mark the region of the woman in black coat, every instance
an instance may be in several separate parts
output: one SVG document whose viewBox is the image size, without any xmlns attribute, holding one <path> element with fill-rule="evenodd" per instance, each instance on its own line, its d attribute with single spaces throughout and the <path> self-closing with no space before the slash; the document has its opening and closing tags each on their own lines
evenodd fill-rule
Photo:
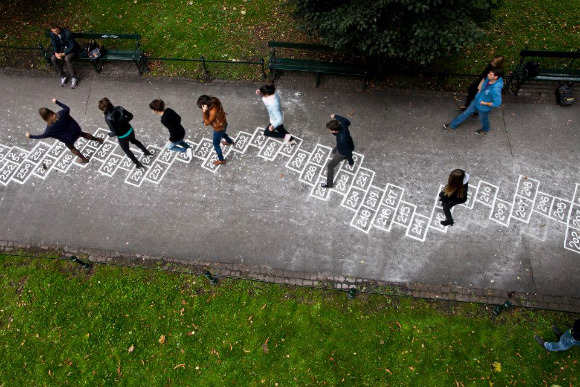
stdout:
<svg viewBox="0 0 580 387">
<path fill-rule="evenodd" d="M 469 175 L 460 169 L 455 169 L 450 173 L 447 184 L 439 194 L 439 200 L 441 201 L 446 220 L 439 222 L 444 226 L 452 226 L 454 223 L 451 213 L 451 209 L 454 205 L 465 203 L 467 198 Z"/>
</svg>

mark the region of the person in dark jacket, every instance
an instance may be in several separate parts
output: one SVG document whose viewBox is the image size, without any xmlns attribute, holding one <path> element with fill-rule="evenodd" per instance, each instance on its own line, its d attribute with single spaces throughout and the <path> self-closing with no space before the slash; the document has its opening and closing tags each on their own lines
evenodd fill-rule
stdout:
<svg viewBox="0 0 580 387">
<path fill-rule="evenodd" d="M 81 49 L 72 36 L 72 34 L 68 29 L 60 27 L 58 24 L 50 24 L 50 38 L 54 53 L 51 58 L 51 60 L 57 72 L 61 78 L 61 86 L 66 86 L 69 79 L 64 73 L 61 61 L 64 61 L 68 69 L 70 77 L 72 77 L 71 88 L 73 89 L 77 87 L 78 83 L 74 66 L 72 61 L 77 54 Z"/>
<path fill-rule="evenodd" d="M 214 161 L 215 165 L 225 164 L 226 163 L 221 150 L 220 143 L 225 146 L 234 145 L 234 141 L 230 138 L 226 132 L 228 125 L 226 118 L 226 114 L 219 99 L 207 95 L 203 95 L 198 98 L 197 105 L 202 111 L 202 116 L 205 126 L 212 126 L 214 130 L 213 135 L 213 145 L 219 160 Z"/>
<path fill-rule="evenodd" d="M 479 76 L 469 87 L 467 91 L 467 96 L 465 101 L 463 105 L 459 106 L 458 109 L 463 111 L 467 109 L 467 108 L 475 98 L 479 90 L 479 86 L 482 80 L 486 79 L 490 71 L 496 69 L 503 68 L 504 56 L 500 55 L 493 57 L 484 70 Z"/>
<path fill-rule="evenodd" d="M 104 112 L 105 120 L 111 131 L 107 134 L 111 137 L 117 137 L 121 148 L 130 159 L 131 159 L 138 169 L 143 168 L 143 164 L 138 160 L 129 148 L 129 143 L 132 143 L 142 150 L 145 156 L 153 155 L 141 142 L 136 139 L 134 130 L 129 121 L 133 118 L 133 115 L 122 107 L 113 105 L 108 98 L 102 98 L 98 103 L 99 109 Z"/>
<path fill-rule="evenodd" d="M 333 188 L 334 173 L 334 169 L 342 160 L 347 160 L 350 166 L 354 165 L 354 161 L 351 153 L 354 151 L 355 147 L 348 128 L 351 123 L 348 119 L 336 114 L 331 115 L 332 120 L 325 125 L 336 138 L 337 145 L 332 150 L 331 155 L 332 157 L 327 166 L 327 182 L 320 185 L 324 188 Z"/>
<path fill-rule="evenodd" d="M 548 351 L 563 351 L 568 349 L 574 346 L 580 346 L 580 319 L 577 319 L 574 323 L 571 329 L 567 330 L 563 335 L 559 330 L 556 325 L 552 325 L 552 330 L 556 336 L 558 340 L 557 342 L 547 342 L 539 336 L 534 336 L 536 342 Z"/>
<path fill-rule="evenodd" d="M 447 184 L 439 194 L 439 199 L 441 202 L 446 219 L 439 222 L 444 226 L 452 226 L 454 223 L 451 213 L 451 208 L 456 205 L 467 202 L 468 183 L 470 175 L 460 169 L 455 169 L 450 173 Z"/>
<path fill-rule="evenodd" d="M 169 108 L 166 108 L 163 100 L 155 99 L 149 105 L 150 109 L 156 114 L 161 116 L 161 123 L 168 129 L 170 136 L 166 148 L 169 150 L 179 152 L 186 152 L 189 158 L 192 159 L 192 151 L 190 145 L 184 141 L 185 134 L 185 130 L 181 124 L 181 117 L 176 112 Z"/>
<path fill-rule="evenodd" d="M 88 159 L 82 155 L 79 150 L 75 148 L 74 143 L 80 137 L 103 144 L 103 140 L 95 137 L 88 133 L 83 132 L 78 124 L 70 115 L 70 111 L 69 107 L 53 98 L 52 101 L 63 109 L 56 113 L 45 107 L 39 109 L 39 114 L 47 124 L 46 128 L 43 134 L 37 135 L 32 135 L 28 132 L 25 133 L 25 137 L 33 139 L 54 138 L 64 143 L 71 152 L 77 156 L 80 163 L 87 163 Z"/>
</svg>

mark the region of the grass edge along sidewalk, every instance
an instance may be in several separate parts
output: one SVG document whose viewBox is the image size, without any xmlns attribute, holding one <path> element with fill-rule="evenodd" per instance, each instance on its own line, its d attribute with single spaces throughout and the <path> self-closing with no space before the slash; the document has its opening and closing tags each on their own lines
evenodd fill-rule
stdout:
<svg viewBox="0 0 580 387">
<path fill-rule="evenodd" d="M 495 317 L 489 307 L 476 304 L 418 300 L 413 298 L 363 294 L 350 301 L 343 293 L 237 279 L 220 279 L 218 286 L 211 286 L 204 277 L 100 265 L 87 270 L 69 261 L 10 257 L 7 253 L 0 256 L 0 306 L 0 365 L 3 371 L 0 382 L 4 387 L 26 384 L 53 386 L 89 384 L 110 385 L 233 385 L 256 386 L 356 385 L 360 386 L 413 385 L 429 386 L 458 385 L 577 385 L 580 366 L 577 361 L 578 347 L 559 353 L 549 353 L 538 346 L 533 339 L 534 332 L 549 338 L 552 322 L 564 329 L 575 317 L 562 313 L 513 307 Z M 34 258 L 55 256 L 44 253 Z"/>
</svg>

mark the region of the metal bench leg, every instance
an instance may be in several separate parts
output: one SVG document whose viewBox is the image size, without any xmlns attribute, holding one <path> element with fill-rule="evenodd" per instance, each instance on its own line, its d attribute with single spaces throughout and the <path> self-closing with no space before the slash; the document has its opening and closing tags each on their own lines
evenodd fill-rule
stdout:
<svg viewBox="0 0 580 387">
<path fill-rule="evenodd" d="M 321 74 L 319 73 L 315 73 L 316 84 L 316 88 L 318 88 L 320 84 Z"/>
<path fill-rule="evenodd" d="M 99 73 L 102 71 L 103 65 L 103 61 L 98 60 L 95 60 L 91 61 L 96 72 Z"/>
</svg>

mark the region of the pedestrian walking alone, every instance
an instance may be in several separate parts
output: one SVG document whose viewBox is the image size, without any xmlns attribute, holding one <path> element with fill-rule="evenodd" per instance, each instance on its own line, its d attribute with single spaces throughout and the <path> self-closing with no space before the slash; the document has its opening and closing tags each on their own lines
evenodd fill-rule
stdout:
<svg viewBox="0 0 580 387">
<path fill-rule="evenodd" d="M 355 147 L 348 128 L 351 123 L 348 119 L 336 114 L 331 115 L 332 120 L 327 123 L 326 126 L 335 137 L 336 135 L 336 145 L 332 150 L 331 155 L 332 157 L 327 166 L 327 182 L 321 184 L 321 187 L 326 188 L 332 188 L 334 180 L 334 169 L 342 160 L 347 160 L 350 166 L 354 165 L 354 161 L 351 153 L 354 151 Z"/>
<path fill-rule="evenodd" d="M 256 90 L 256 94 L 262 96 L 262 100 L 268 112 L 270 121 L 264 131 L 264 136 L 279 138 L 283 138 L 285 144 L 295 145 L 296 142 L 290 133 L 285 128 L 283 124 L 284 119 L 284 115 L 281 108 L 281 104 L 279 94 L 273 84 L 266 84 Z"/>
<path fill-rule="evenodd" d="M 490 71 L 497 69 L 503 69 L 503 64 L 505 59 L 503 55 L 499 55 L 493 57 L 484 70 L 475 81 L 471 83 L 467 91 L 467 96 L 465 101 L 463 105 L 458 107 L 458 109 L 463 111 L 467 109 L 477 94 L 481 81 L 486 79 Z"/>
<path fill-rule="evenodd" d="M 156 99 L 149 104 L 150 109 L 156 114 L 161 116 L 161 123 L 168 129 L 170 136 L 167 144 L 166 149 L 177 152 L 185 152 L 191 160 L 192 157 L 192 150 L 189 144 L 184 141 L 185 135 L 185 130 L 181 124 L 181 118 L 174 110 L 165 107 L 164 100 Z"/>
<path fill-rule="evenodd" d="M 140 142 L 136 139 L 134 130 L 130 122 L 134 116 L 132 114 L 120 106 L 114 106 L 108 98 L 102 98 L 98 103 L 98 107 L 104 114 L 106 123 L 107 123 L 111 131 L 107 134 L 111 137 L 117 137 L 121 148 L 125 153 L 133 162 L 138 169 L 143 168 L 143 164 L 137 159 L 129 147 L 129 143 L 136 145 L 139 149 L 143 151 L 144 155 L 149 156 L 153 154 Z"/>
<path fill-rule="evenodd" d="M 202 115 L 205 126 L 212 126 L 214 130 L 213 137 L 213 145 L 219 159 L 213 162 L 216 165 L 224 164 L 226 163 L 221 150 L 220 144 L 226 146 L 233 145 L 234 141 L 227 135 L 226 131 L 228 126 L 225 113 L 221 103 L 218 98 L 205 95 L 203 95 L 198 98 L 197 105 L 202 111 Z"/>
<path fill-rule="evenodd" d="M 25 137 L 33 139 L 54 138 L 64 143 L 71 152 L 78 157 L 78 162 L 83 163 L 88 163 L 89 159 L 84 156 L 81 153 L 74 145 L 78 138 L 81 137 L 103 144 L 103 140 L 95 137 L 88 133 L 83 132 L 78 124 L 70 115 L 70 108 L 56 99 L 51 100 L 63 109 L 56 113 L 49 109 L 44 107 L 39 109 L 39 113 L 42 118 L 47 124 L 44 133 L 37 135 L 32 135 L 28 132 L 25 133 Z"/>
<path fill-rule="evenodd" d="M 490 129 L 489 118 L 489 114 L 493 109 L 501 106 L 502 102 L 501 91 L 504 84 L 502 77 L 503 73 L 503 69 L 494 69 L 489 72 L 486 79 L 481 81 L 475 98 L 470 104 L 465 111 L 448 124 L 443 125 L 446 130 L 454 130 L 469 117 L 475 113 L 478 113 L 479 118 L 482 128 L 474 132 L 479 135 L 484 135 L 488 133 Z"/>
<path fill-rule="evenodd" d="M 439 199 L 441 202 L 446 219 L 439 222 L 444 226 L 452 226 L 454 223 L 451 213 L 451 209 L 454 205 L 465 203 L 467 199 L 469 175 L 464 171 L 460 169 L 455 169 L 450 173 L 447 184 L 439 194 Z"/>
<path fill-rule="evenodd" d="M 580 346 L 580 319 L 577 319 L 574 323 L 572 327 L 562 334 L 559 330 L 555 325 L 552 326 L 552 330 L 557 337 L 558 341 L 554 342 L 547 342 L 539 336 L 534 336 L 536 342 L 548 351 L 564 351 L 574 346 Z"/>
</svg>

